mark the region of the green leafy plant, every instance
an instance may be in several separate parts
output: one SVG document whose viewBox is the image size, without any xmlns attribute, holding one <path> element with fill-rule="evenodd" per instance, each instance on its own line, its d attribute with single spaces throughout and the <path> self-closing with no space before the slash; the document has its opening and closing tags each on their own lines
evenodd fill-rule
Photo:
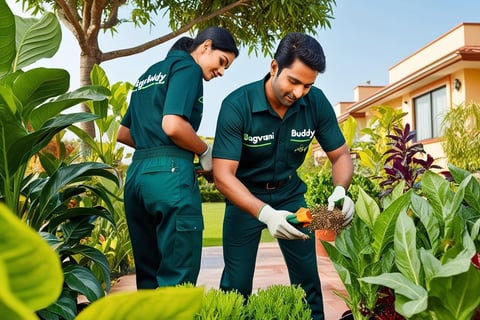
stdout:
<svg viewBox="0 0 480 320">
<path fill-rule="evenodd" d="M 72 319 L 77 311 L 77 299 L 79 294 L 83 294 L 91 301 L 96 300 L 109 290 L 110 282 L 108 263 L 100 251 L 81 243 L 93 228 L 91 218 L 102 217 L 113 223 L 110 214 L 112 206 L 103 186 L 107 180 L 118 185 L 119 180 L 111 166 L 95 162 L 71 163 L 47 161 L 47 157 L 41 157 L 43 163 L 48 163 L 46 170 L 27 172 L 29 162 L 61 131 L 76 123 L 96 119 L 96 115 L 81 113 L 61 113 L 81 102 L 105 100 L 110 93 L 106 88 L 99 86 L 90 86 L 67 92 L 69 85 L 69 73 L 61 69 L 35 68 L 27 71 L 17 70 L 18 66 L 25 66 L 38 58 L 51 56 L 61 37 L 57 19 L 50 13 L 43 20 L 15 18 L 4 1 L 0 0 L 4 19 L 0 20 L 0 28 L 6 39 L 15 41 L 7 41 L 3 51 L 8 59 L 1 60 L 0 95 L 0 198 L 25 224 L 40 232 L 57 251 L 61 259 L 64 276 L 63 290 L 58 300 L 46 308 L 38 311 L 42 317 L 49 318 L 59 315 L 65 319 Z M 92 273 L 89 266 L 92 262 L 101 268 L 103 278 L 99 280 Z M 91 197 L 101 199 L 105 205 L 101 207 L 92 205 Z M 44 37 L 38 37 L 38 33 L 48 31 Z"/>
<path fill-rule="evenodd" d="M 67 129 L 77 135 L 81 140 L 81 142 L 89 146 L 91 154 L 87 157 L 92 161 L 99 161 L 117 167 L 121 162 L 125 156 L 125 149 L 123 145 L 117 144 L 117 135 L 121 120 L 125 113 L 128 107 L 127 97 L 129 92 L 133 87 L 129 82 L 118 82 L 111 84 L 104 70 L 95 64 L 90 74 L 90 80 L 92 85 L 104 87 L 109 89 L 110 94 L 108 98 L 100 101 L 89 101 L 85 103 L 88 107 L 91 113 L 98 116 L 95 120 L 95 124 L 98 131 L 98 138 L 94 139 L 84 131 L 77 127 L 70 127 Z"/>
<path fill-rule="evenodd" d="M 310 175 L 310 176 L 305 179 L 307 186 L 307 191 L 305 196 L 308 207 L 315 207 L 328 204 L 327 203 L 328 198 L 333 191 L 334 187 L 332 183 L 332 176 L 330 171 L 326 170 L 322 170 Z M 361 174 L 354 173 L 348 192 L 354 202 L 358 199 L 360 189 L 368 193 L 371 197 L 375 198 L 379 195 L 381 190 L 375 182 Z"/>
<path fill-rule="evenodd" d="M 99 116 L 95 121 L 98 132 L 98 138 L 94 139 L 88 134 L 79 128 L 71 126 L 67 129 L 79 137 L 81 142 L 88 145 L 84 150 L 90 150 L 89 160 L 103 162 L 115 168 L 123 181 L 128 167 L 122 160 L 132 155 L 127 153 L 123 145 L 117 143 L 117 134 L 121 119 L 124 115 L 128 106 L 127 96 L 132 86 L 129 82 L 118 82 L 111 84 L 104 70 L 96 64 L 90 74 L 92 84 L 108 88 L 112 94 L 106 100 L 85 102 L 91 112 Z M 116 277 L 131 272 L 134 268 L 133 255 L 123 205 L 123 185 L 120 186 L 114 183 L 104 183 L 105 190 L 112 202 L 112 215 L 115 225 L 104 219 L 96 219 L 94 223 L 95 227 L 90 236 L 86 240 L 88 244 L 102 252 L 107 258 L 112 275 Z M 102 277 L 102 271 L 94 264 L 91 268 L 98 277 Z M 94 205 L 101 206 L 106 205 L 101 198 L 95 198 Z"/>
<path fill-rule="evenodd" d="M 408 113 L 387 106 L 378 106 L 371 109 L 372 116 L 365 128 L 360 131 L 361 137 L 352 145 L 351 149 L 358 157 L 358 167 L 355 169 L 362 174 L 369 177 L 377 177 L 379 172 L 382 172 L 383 166 L 385 162 L 385 152 L 389 149 L 388 144 L 390 140 L 387 135 L 392 133 L 393 127 L 403 128 L 402 118 Z"/>
<path fill-rule="evenodd" d="M 442 145 L 449 162 L 456 166 L 472 172 L 480 171 L 480 104 L 473 102 L 467 104 L 463 104 L 455 106 L 448 111 L 442 123 L 443 140 Z"/>
<path fill-rule="evenodd" d="M 427 170 L 422 179 L 421 196 L 410 190 L 404 193 L 402 183 L 398 184 L 390 195 L 392 199 L 382 213 L 375 201 L 362 192 L 356 207 L 356 216 L 351 227 L 338 235 L 334 246 L 328 243 L 323 244 L 350 296 L 343 298 L 351 309 L 355 319 L 368 319 L 375 315 L 377 301 L 375 297 L 382 288 L 387 287 L 393 290 L 395 295 L 395 311 L 408 319 L 470 319 L 480 303 L 480 296 L 472 293 L 477 291 L 480 284 L 480 271 L 472 264 L 472 258 L 477 256 L 480 243 L 479 233 L 480 223 L 480 184 L 472 175 L 450 165 L 449 169 L 459 185 L 452 188 L 450 183 L 438 174 Z"/>
<path fill-rule="evenodd" d="M 395 134 L 390 134 L 386 136 L 392 140 L 387 145 L 391 147 L 384 153 L 387 157 L 385 160 L 384 171 L 387 177 L 381 181 L 380 186 L 385 190 L 379 195 L 382 197 L 392 192 L 394 186 L 401 181 L 405 183 L 404 190 L 418 190 L 420 187 L 420 177 L 426 170 L 433 169 L 441 169 L 440 166 L 433 164 L 434 160 L 432 156 L 426 153 L 422 143 L 411 143 L 415 139 L 416 133 L 414 130 L 410 130 L 410 125 L 407 123 L 403 129 L 395 126 L 393 130 Z"/>
<path fill-rule="evenodd" d="M 0 203 L 0 312 L 2 319 L 17 320 L 34 320 L 39 319 L 35 312 L 47 307 L 57 300 L 62 290 L 63 275 L 60 258 L 56 252 L 42 239 L 37 232 L 23 223 L 8 207 Z M 96 301 L 83 310 L 75 319 L 83 320 L 100 318 L 106 320 L 129 319 L 158 319 L 162 320 L 177 319 L 191 319 L 200 307 L 204 290 L 200 288 L 180 288 L 168 287 L 160 289 L 111 294 Z M 58 319 L 58 317 L 53 317 L 49 319 Z"/>
</svg>

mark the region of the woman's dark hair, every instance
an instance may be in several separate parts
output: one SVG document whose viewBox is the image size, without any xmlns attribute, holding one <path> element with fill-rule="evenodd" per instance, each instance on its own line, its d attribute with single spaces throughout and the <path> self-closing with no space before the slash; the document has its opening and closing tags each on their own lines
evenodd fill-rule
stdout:
<svg viewBox="0 0 480 320">
<path fill-rule="evenodd" d="M 326 64 L 325 56 L 321 46 L 315 38 L 300 32 L 294 32 L 288 34 L 281 40 L 277 49 L 274 55 L 274 58 L 277 62 L 279 70 L 278 69 L 278 74 L 280 74 L 283 68 L 287 68 L 291 66 L 296 59 L 298 59 L 311 68 L 321 73 L 325 72 Z"/>
<path fill-rule="evenodd" d="M 230 32 L 223 28 L 219 27 L 209 27 L 198 33 L 197 37 L 193 39 L 189 37 L 183 37 L 176 41 L 170 50 L 180 50 L 190 52 L 194 51 L 197 47 L 207 40 L 212 40 L 212 49 L 217 49 L 222 51 L 234 53 L 235 57 L 238 57 L 239 53 L 236 43 L 233 37 Z"/>
</svg>

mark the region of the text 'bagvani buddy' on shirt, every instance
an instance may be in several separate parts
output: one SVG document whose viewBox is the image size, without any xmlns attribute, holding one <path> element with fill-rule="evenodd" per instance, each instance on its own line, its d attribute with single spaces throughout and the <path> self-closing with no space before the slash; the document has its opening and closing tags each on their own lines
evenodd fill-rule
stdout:
<svg viewBox="0 0 480 320">
<path fill-rule="evenodd" d="M 199 129 L 203 111 L 203 80 L 202 71 L 200 67 L 186 51 L 174 50 L 169 52 L 165 59 L 153 65 L 137 80 L 131 95 L 129 107 L 122 121 L 122 125 L 128 127 L 138 150 L 166 145 L 175 145 L 165 133 L 162 128 L 162 119 L 164 115 L 180 115 L 189 121 L 195 131 Z"/>
<path fill-rule="evenodd" d="M 343 145 L 345 140 L 339 128 L 335 113 L 330 103 L 319 88 L 312 87 L 307 95 L 295 102 L 289 109 L 282 120 L 268 104 L 263 87 L 268 76 L 262 80 L 251 83 L 239 88 L 227 96 L 222 103 L 217 123 L 213 153 L 213 157 L 239 161 L 237 176 L 241 181 L 255 182 L 274 181 L 282 180 L 294 174 L 298 167 L 303 163 L 311 141 L 315 137 L 325 151 L 332 151 Z"/>
</svg>

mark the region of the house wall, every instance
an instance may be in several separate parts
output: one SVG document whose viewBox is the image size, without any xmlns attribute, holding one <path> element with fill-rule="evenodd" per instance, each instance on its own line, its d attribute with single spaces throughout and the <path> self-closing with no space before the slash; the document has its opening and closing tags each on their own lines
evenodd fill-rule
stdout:
<svg viewBox="0 0 480 320">
<path fill-rule="evenodd" d="M 441 87 L 445 86 L 447 94 L 447 105 L 449 109 L 455 106 L 475 102 L 480 104 L 480 23 L 462 23 L 393 66 L 389 70 L 389 84 L 383 87 L 366 85 L 359 86 L 354 89 L 355 102 L 341 105 L 339 121 L 343 121 L 349 116 L 353 116 L 357 121 L 357 132 L 369 125 L 373 116 L 371 110 L 378 105 L 387 106 L 407 112 L 402 122 L 409 123 L 415 130 L 415 114 L 413 100 L 417 97 Z M 421 141 L 426 152 L 437 159 L 437 164 L 445 168 L 446 164 L 441 138 L 438 137 Z M 462 84 L 459 88 L 455 88 L 456 79 Z"/>
<path fill-rule="evenodd" d="M 408 77 L 413 71 L 423 69 L 425 66 L 440 62 L 448 53 L 456 54 L 455 53 L 458 49 L 467 46 L 480 46 L 480 24 L 473 24 L 465 23 L 451 30 L 401 61 L 389 69 L 389 82 L 393 83 Z"/>
<path fill-rule="evenodd" d="M 480 104 L 480 69 L 465 69 L 464 72 L 464 81 L 461 83 L 466 84 L 464 86 L 464 102 L 467 103 L 475 102 Z"/>
<path fill-rule="evenodd" d="M 453 107 L 464 103 L 466 98 L 465 94 L 466 92 L 465 70 L 461 70 L 459 71 L 451 74 L 450 81 L 449 86 L 450 84 L 450 94 L 451 92 L 450 99 L 451 97 L 450 102 L 449 109 Z M 460 80 L 461 86 L 459 90 L 458 90 L 454 88 L 454 84 L 456 79 Z"/>
</svg>

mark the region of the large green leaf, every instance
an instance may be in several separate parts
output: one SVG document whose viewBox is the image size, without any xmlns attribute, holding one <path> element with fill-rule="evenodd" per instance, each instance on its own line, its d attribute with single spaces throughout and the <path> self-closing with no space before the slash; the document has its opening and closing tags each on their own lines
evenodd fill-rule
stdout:
<svg viewBox="0 0 480 320">
<path fill-rule="evenodd" d="M 451 206 L 451 204 L 454 194 L 450 189 L 449 182 L 443 178 L 436 174 L 431 171 L 426 171 L 422 178 L 422 191 L 427 199 L 434 210 L 436 215 L 442 220 L 444 219 L 444 213 L 447 208 Z"/>
<path fill-rule="evenodd" d="M 73 164 L 66 167 L 62 167 L 57 171 L 55 173 L 44 186 L 40 199 L 39 207 L 42 212 L 48 207 L 51 199 L 64 187 L 68 184 L 79 180 L 83 180 L 87 177 L 96 176 L 102 176 L 117 183 L 120 181 L 118 177 L 109 165 L 93 162 L 87 162 L 85 163 Z"/>
<path fill-rule="evenodd" d="M 396 311 L 407 317 L 410 317 L 427 309 L 428 303 L 428 294 L 425 288 L 412 282 L 403 275 L 399 273 L 385 273 L 378 276 L 361 278 L 360 280 L 368 283 L 372 283 L 388 287 L 393 289 L 398 300 L 398 294 L 406 298 L 401 302 L 404 306 L 397 309 L 397 303 L 396 306 Z"/>
<path fill-rule="evenodd" d="M 145 319 L 168 320 L 172 319 L 181 320 L 192 320 L 200 308 L 203 300 L 204 288 L 165 287 L 152 290 L 140 290 L 133 292 L 114 293 L 94 302 L 79 314 L 76 320 L 83 320 L 100 319 L 105 320 L 128 319 Z"/>
<path fill-rule="evenodd" d="M 66 320 L 72 320 L 76 317 L 77 300 L 72 298 L 70 289 L 65 287 L 59 299 L 45 309 L 43 309 L 38 312 L 42 319 L 49 320 L 65 319 Z"/>
<path fill-rule="evenodd" d="M 433 212 L 433 210 L 426 199 L 414 193 L 413 192 L 411 199 L 411 208 L 414 214 L 418 217 L 425 228 L 427 232 L 428 238 L 430 242 L 431 247 L 435 250 L 440 244 L 440 238 L 439 240 L 440 232 L 440 225 L 436 217 Z"/>
<path fill-rule="evenodd" d="M 461 168 L 459 168 L 449 163 L 448 166 L 448 168 L 451 174 L 455 181 L 456 182 L 459 184 L 460 183 L 469 176 L 472 174 L 468 171 Z"/>
<path fill-rule="evenodd" d="M 69 89 L 70 74 L 64 69 L 46 68 L 41 67 L 39 68 L 32 69 L 18 75 L 13 84 L 12 89 L 13 93 L 21 102 L 23 106 L 22 117 L 25 122 L 30 121 L 30 114 L 35 107 L 50 98 L 55 97 L 64 93 Z"/>
<path fill-rule="evenodd" d="M 99 66 L 95 64 L 90 74 L 91 84 L 106 87 L 111 87 L 107 76 L 104 70 Z M 108 113 L 109 106 L 108 101 L 97 101 L 90 103 L 92 104 L 92 108 L 91 112 L 98 115 L 102 119 L 106 117 Z M 99 130 L 102 132 L 104 130 Z"/>
<path fill-rule="evenodd" d="M 48 144 L 51 140 L 58 132 L 75 123 L 93 120 L 98 116 L 86 113 L 73 113 L 71 114 L 60 115 L 50 120 L 40 129 L 18 139 L 11 141 L 12 143 L 7 151 L 8 163 L 10 172 L 15 172 L 18 168 L 24 164 L 36 153 Z M 9 132 L 6 132 L 6 139 L 9 140 Z"/>
<path fill-rule="evenodd" d="M 380 214 L 380 210 L 377 204 L 364 190 L 360 188 L 359 190 L 358 199 L 355 205 L 355 210 L 356 214 L 363 222 L 367 224 L 370 229 L 373 230 L 374 224 L 377 218 Z"/>
<path fill-rule="evenodd" d="M 11 114 L 15 114 L 19 108 L 18 109 L 19 103 L 19 102 L 14 95 L 12 90 L 9 86 L 5 86 L 1 84 L 0 85 L 0 108 L 4 109 L 4 111 L 2 111 L 2 122 L 6 122 L 4 118 L 3 117 L 3 112 L 7 112 Z"/>
<path fill-rule="evenodd" d="M 13 71 L 32 64 L 42 58 L 50 58 L 57 52 L 61 42 L 62 36 L 61 28 L 57 18 L 53 13 L 46 13 L 41 19 L 16 17 L 16 37 L 17 51 L 13 67 Z"/>
<path fill-rule="evenodd" d="M 9 284 L 9 279 L 7 271 L 4 263 L 0 258 L 0 313 L 4 319 L 15 320 L 38 320 L 33 310 L 32 310 L 15 296 L 11 291 Z"/>
<path fill-rule="evenodd" d="M 106 287 L 105 288 L 106 292 L 109 292 L 111 287 L 110 278 L 110 269 L 109 264 L 107 259 L 103 253 L 97 249 L 89 246 L 81 245 L 77 245 L 77 246 L 70 248 L 61 251 L 62 254 L 75 255 L 80 255 L 88 259 L 92 262 L 96 264 L 102 272 Z"/>
<path fill-rule="evenodd" d="M 107 88 L 100 86 L 84 86 L 74 91 L 63 94 L 33 110 L 29 116 L 29 120 L 34 130 L 39 128 L 49 119 L 57 115 L 63 111 L 82 102 L 90 100 L 97 101 L 105 101 L 110 94 L 110 92 Z"/>
<path fill-rule="evenodd" d="M 81 266 L 72 264 L 67 266 L 64 268 L 65 282 L 69 288 L 84 295 L 89 301 L 93 301 L 97 300 L 105 295 L 101 285 L 97 279 L 88 268 Z"/>
<path fill-rule="evenodd" d="M 23 126 L 19 116 L 16 112 L 17 108 L 17 102 L 10 88 L 6 86 L 0 85 L 0 156 L 0 171 L 4 171 L 6 169 L 4 160 L 7 156 L 9 147 L 17 141 L 21 137 L 28 133 Z"/>
<path fill-rule="evenodd" d="M 101 217 L 107 219 L 110 223 L 115 224 L 115 222 L 111 214 L 103 208 L 82 207 L 68 208 L 63 208 L 58 209 L 54 211 L 55 217 L 51 218 L 48 224 L 49 230 L 55 230 L 62 223 L 73 218 L 77 218 L 82 216 L 87 217 Z M 81 190 L 87 190 L 82 188 Z"/>
<path fill-rule="evenodd" d="M 412 190 L 409 191 L 394 201 L 380 214 L 375 222 L 373 233 L 373 238 L 374 240 L 372 245 L 376 253 L 376 259 L 380 259 L 383 253 L 383 251 L 389 244 L 393 242 L 394 238 L 394 233 L 396 221 L 399 214 L 406 211 L 409 205 L 411 196 Z"/>
<path fill-rule="evenodd" d="M 5 205 L 0 203 L 0 259 L 6 267 L 8 276 L 9 288 L 13 296 L 26 305 L 32 310 L 38 310 L 48 306 L 56 300 L 60 294 L 62 288 L 63 276 L 59 257 L 40 236 L 16 217 Z M 4 315 L 1 309 L 0 314 Z"/>
<path fill-rule="evenodd" d="M 421 285 L 423 284 L 421 276 L 421 263 L 416 248 L 416 231 L 415 226 L 412 220 L 405 212 L 401 212 L 397 220 L 396 225 L 394 239 L 395 263 L 399 271 L 411 281 L 417 285 Z"/>
<path fill-rule="evenodd" d="M 465 202 L 471 207 L 476 210 L 479 215 L 480 215 L 480 182 L 472 175 L 468 176 L 464 181 L 462 181 L 461 187 L 463 184 L 465 189 L 464 198 Z"/>
<path fill-rule="evenodd" d="M 447 319 L 466 320 L 471 320 L 475 310 L 480 304 L 480 294 L 478 294 L 478 290 L 480 287 L 480 271 L 470 264 L 467 272 L 464 272 L 452 277 L 440 278 L 435 279 L 431 285 L 431 290 L 438 299 L 429 299 L 429 309 L 434 310 L 440 310 L 436 313 L 440 315 L 443 309 L 447 309 L 452 316 Z"/>
<path fill-rule="evenodd" d="M 16 50 L 15 43 L 15 20 L 14 16 L 12 12 L 4 0 L 0 0 L 0 77 L 4 74 L 10 71 L 15 54 Z"/>
</svg>

